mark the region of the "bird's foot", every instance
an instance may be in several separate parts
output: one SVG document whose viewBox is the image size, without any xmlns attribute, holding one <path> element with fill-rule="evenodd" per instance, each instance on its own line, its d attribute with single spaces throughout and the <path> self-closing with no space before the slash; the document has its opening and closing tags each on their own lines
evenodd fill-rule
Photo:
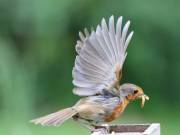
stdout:
<svg viewBox="0 0 180 135">
<path fill-rule="evenodd" d="M 111 135 L 115 135 L 115 132 L 113 131 L 112 130 Z"/>
<path fill-rule="evenodd" d="M 92 135 L 100 135 L 98 134 L 103 135 L 108 135 L 109 133 L 107 129 L 105 128 L 97 128 L 99 129 L 95 129 L 92 131 Z"/>
<path fill-rule="evenodd" d="M 110 133 L 110 126 L 107 124 L 102 124 L 101 126 L 106 129 L 107 132 Z"/>
<path fill-rule="evenodd" d="M 110 126 L 107 124 L 103 124 L 99 126 L 94 126 L 97 127 L 93 130 L 93 134 L 91 135 L 102 134 L 100 135 L 105 135 L 110 134 Z M 113 133 L 112 135 L 114 135 Z"/>
</svg>

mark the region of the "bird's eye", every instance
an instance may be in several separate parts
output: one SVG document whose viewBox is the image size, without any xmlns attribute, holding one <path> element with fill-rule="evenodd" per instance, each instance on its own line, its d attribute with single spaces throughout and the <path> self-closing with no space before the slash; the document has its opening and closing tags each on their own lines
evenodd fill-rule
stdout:
<svg viewBox="0 0 180 135">
<path fill-rule="evenodd" d="M 137 94 L 138 92 L 138 90 L 134 90 L 134 94 Z"/>
</svg>

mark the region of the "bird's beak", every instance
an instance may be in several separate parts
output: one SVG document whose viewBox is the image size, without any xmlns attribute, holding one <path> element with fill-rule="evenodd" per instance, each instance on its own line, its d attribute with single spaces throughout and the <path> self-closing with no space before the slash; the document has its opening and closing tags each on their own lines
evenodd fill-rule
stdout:
<svg viewBox="0 0 180 135">
<path fill-rule="evenodd" d="M 141 104 L 141 108 L 143 108 L 146 100 L 149 100 L 149 97 L 147 95 L 143 94 L 137 97 L 140 98 L 142 100 Z"/>
</svg>

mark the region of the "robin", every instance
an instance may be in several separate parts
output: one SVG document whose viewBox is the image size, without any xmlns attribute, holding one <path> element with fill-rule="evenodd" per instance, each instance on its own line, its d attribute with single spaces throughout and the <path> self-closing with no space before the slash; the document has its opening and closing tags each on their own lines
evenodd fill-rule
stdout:
<svg viewBox="0 0 180 135">
<path fill-rule="evenodd" d="M 149 96 L 145 95 L 142 88 L 138 86 L 133 84 L 127 83 L 120 85 L 120 81 L 122 76 L 122 70 L 123 64 L 127 55 L 126 49 L 133 35 L 133 31 L 128 34 L 128 29 L 130 25 L 130 21 L 129 20 L 122 29 L 122 17 L 118 18 L 116 25 L 114 23 L 114 16 L 109 17 L 109 21 L 108 26 L 104 18 L 102 20 L 100 25 L 98 25 L 95 31 L 93 29 L 90 33 L 85 27 L 84 32 L 85 33 L 79 32 L 80 40 L 77 41 L 76 47 L 76 51 L 78 55 L 76 56 L 75 63 L 72 74 L 73 74 L 73 83 L 75 87 L 73 90 L 73 93 L 83 97 L 74 106 L 56 112 L 43 117 L 32 120 L 31 122 L 45 126 L 55 126 L 63 124 L 67 119 L 72 118 L 81 123 L 87 127 L 92 131 L 98 130 L 95 128 L 102 124 L 110 122 L 118 118 L 123 112 L 129 103 L 137 99 L 142 99 L 141 106 L 142 107 L 144 106 L 145 100 L 149 100 Z"/>
</svg>

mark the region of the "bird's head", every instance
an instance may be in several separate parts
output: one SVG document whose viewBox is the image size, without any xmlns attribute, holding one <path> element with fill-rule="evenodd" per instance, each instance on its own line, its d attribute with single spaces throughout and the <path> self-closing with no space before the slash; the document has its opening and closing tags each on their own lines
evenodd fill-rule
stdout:
<svg viewBox="0 0 180 135">
<path fill-rule="evenodd" d="M 136 85 L 127 83 L 120 86 L 120 95 L 121 97 L 125 97 L 127 100 L 132 101 L 137 100 L 135 99 L 140 99 L 142 100 L 141 105 L 142 109 L 143 108 L 146 100 L 149 100 L 149 97 L 148 96 L 144 94 L 143 89 Z"/>
</svg>

